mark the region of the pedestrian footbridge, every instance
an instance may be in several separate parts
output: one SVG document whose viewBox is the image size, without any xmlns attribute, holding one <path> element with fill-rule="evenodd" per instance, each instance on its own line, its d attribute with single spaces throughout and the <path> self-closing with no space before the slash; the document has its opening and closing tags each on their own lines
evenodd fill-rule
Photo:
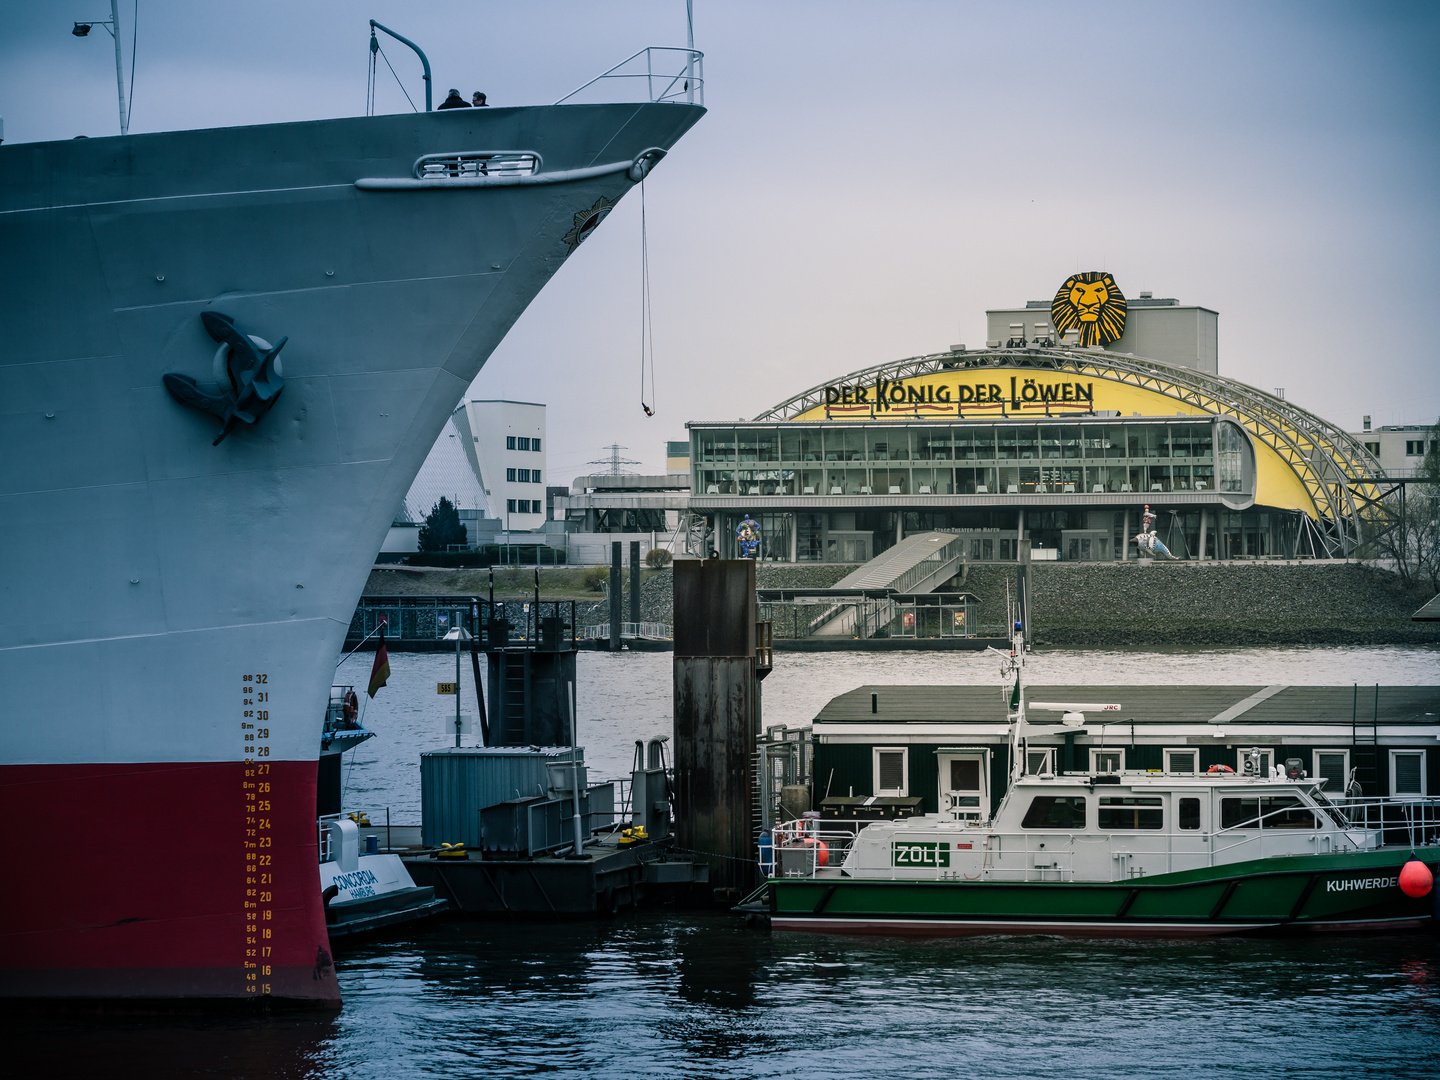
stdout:
<svg viewBox="0 0 1440 1080">
<path fill-rule="evenodd" d="M 909 536 L 824 590 L 777 591 L 765 590 L 761 601 L 791 602 L 799 606 L 790 614 L 794 628 L 789 637 L 870 637 L 882 632 L 911 636 L 916 632 L 918 614 L 916 595 L 932 593 L 961 570 L 967 538 L 943 532 L 924 532 Z M 948 616 L 947 631 L 939 636 L 967 636 L 974 633 L 972 622 L 963 617 L 957 620 L 950 608 L 967 612 L 966 600 L 948 595 L 919 603 L 927 607 L 938 602 L 949 606 L 930 614 Z"/>
<path fill-rule="evenodd" d="M 959 572 L 964 551 L 965 538 L 955 534 L 942 532 L 925 532 L 908 536 L 834 584 L 835 590 L 886 589 L 898 593 L 930 592 Z"/>
</svg>

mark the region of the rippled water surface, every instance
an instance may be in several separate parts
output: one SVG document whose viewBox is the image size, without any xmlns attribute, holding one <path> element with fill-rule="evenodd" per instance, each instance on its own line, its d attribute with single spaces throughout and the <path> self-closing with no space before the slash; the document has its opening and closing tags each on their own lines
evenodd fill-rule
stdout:
<svg viewBox="0 0 1440 1080">
<path fill-rule="evenodd" d="M 923 1078 L 980 1077 L 1434 1077 L 1440 1056 L 1440 948 L 1431 934 L 1318 940 L 1233 939 L 1194 943 L 985 938 L 929 942 L 826 938 L 765 932 L 726 916 L 682 916 L 661 913 L 590 923 L 512 925 L 455 920 L 338 957 L 345 1008 L 335 1017 L 279 1016 L 224 1020 L 188 1017 L 8 1018 L 0 1026 L 13 1076 L 361 1078 L 518 1076 Z"/>
<path fill-rule="evenodd" d="M 337 1016 L 275 1015 L 264 1017 L 0 1014 L 0 1074 L 21 1077 L 467 1078 L 488 1076 L 934 1078 L 967 1077 L 1433 1077 L 1440 1073 L 1440 938 L 1430 934 L 1189 942 L 985 938 L 920 941 L 775 934 L 728 916 L 651 912 L 581 923 L 442 921 L 337 955 L 345 1007 Z M 1190 684 L 1412 684 L 1438 681 L 1440 650 L 1278 648 L 1240 651 L 1055 651 L 1037 654 L 1029 672 L 1035 682 Z M 366 723 L 380 734 L 352 755 L 347 802 L 391 807 L 397 820 L 419 820 L 418 753 L 452 741 L 440 725 L 453 699 L 436 697 L 433 683 L 455 678 L 454 657 L 395 654 L 391 683 L 367 706 Z M 665 654 L 580 655 L 581 738 L 596 775 L 627 772 L 634 739 L 670 733 L 670 654 Z M 864 684 L 995 682 L 995 659 L 974 653 L 780 655 L 765 688 L 765 722 L 806 723 L 831 696 Z M 365 684 L 371 656 L 346 660 L 336 681 Z"/>
</svg>

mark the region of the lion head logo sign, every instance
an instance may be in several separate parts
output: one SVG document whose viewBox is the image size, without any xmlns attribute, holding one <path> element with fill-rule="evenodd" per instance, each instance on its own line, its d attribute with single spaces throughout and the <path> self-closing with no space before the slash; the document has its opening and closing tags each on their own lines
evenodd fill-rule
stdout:
<svg viewBox="0 0 1440 1080">
<path fill-rule="evenodd" d="M 1079 330 L 1081 346 L 1109 345 L 1121 336 L 1125 327 L 1127 306 L 1125 298 L 1110 274 L 1101 272 L 1084 272 L 1067 278 L 1055 295 L 1051 307 L 1051 318 L 1057 334 L 1063 335 L 1073 330 Z"/>
</svg>

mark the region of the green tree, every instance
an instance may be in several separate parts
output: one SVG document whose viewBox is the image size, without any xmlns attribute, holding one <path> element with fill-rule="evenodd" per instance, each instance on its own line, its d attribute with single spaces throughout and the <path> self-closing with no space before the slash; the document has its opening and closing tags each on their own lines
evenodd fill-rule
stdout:
<svg viewBox="0 0 1440 1080">
<path fill-rule="evenodd" d="M 455 505 L 442 496 L 426 517 L 424 525 L 420 528 L 418 538 L 418 548 L 422 551 L 446 551 L 450 545 L 464 545 L 467 539 L 465 528 L 461 523 Z"/>
</svg>

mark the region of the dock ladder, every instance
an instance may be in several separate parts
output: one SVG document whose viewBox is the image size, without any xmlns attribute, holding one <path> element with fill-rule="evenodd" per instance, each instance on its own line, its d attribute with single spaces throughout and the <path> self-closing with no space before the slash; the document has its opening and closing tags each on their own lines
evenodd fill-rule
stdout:
<svg viewBox="0 0 1440 1080">
<path fill-rule="evenodd" d="M 1371 718 L 1367 721 L 1360 719 L 1358 712 L 1358 682 L 1354 686 L 1352 701 L 1352 776 L 1363 794 L 1373 796 L 1380 795 L 1378 731 L 1379 684 L 1375 684 Z"/>
</svg>

